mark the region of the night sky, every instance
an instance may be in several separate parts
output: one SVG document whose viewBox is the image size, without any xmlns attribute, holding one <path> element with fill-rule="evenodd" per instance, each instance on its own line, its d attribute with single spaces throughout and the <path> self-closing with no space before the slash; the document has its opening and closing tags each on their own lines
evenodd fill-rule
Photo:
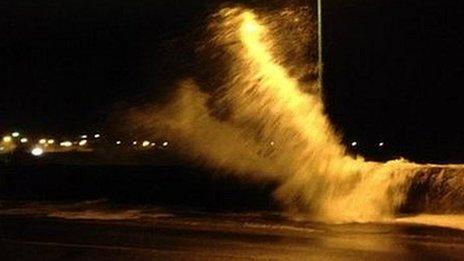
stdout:
<svg viewBox="0 0 464 261">
<path fill-rule="evenodd" d="M 188 51 L 176 51 L 201 22 L 214 7 L 211 1 L 185 0 L 179 1 L 157 0 L 119 1 L 87 0 L 77 1 L 65 0 L 61 1 L 3 1 L 0 5 L 0 80 L 0 132 L 13 128 L 26 131 L 65 133 L 103 127 L 106 118 L 112 111 L 136 104 L 147 97 L 156 98 L 169 93 L 169 83 L 188 73 L 185 68 L 172 69 L 175 64 L 185 64 L 189 57 Z M 464 158 L 464 135 L 461 127 L 464 97 L 461 93 L 464 77 L 464 4 L 459 1 L 437 0 L 326 0 L 324 11 L 324 31 L 326 82 L 324 91 L 328 113 L 347 143 L 353 140 L 359 141 L 361 152 L 366 155 L 403 156 L 417 161 L 462 162 Z M 387 146 L 380 151 L 374 145 L 383 140 Z"/>
</svg>

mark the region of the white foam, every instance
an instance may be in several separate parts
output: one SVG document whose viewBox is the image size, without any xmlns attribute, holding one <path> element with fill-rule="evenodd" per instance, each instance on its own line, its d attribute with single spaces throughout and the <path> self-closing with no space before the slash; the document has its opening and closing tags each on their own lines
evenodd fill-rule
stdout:
<svg viewBox="0 0 464 261">
<path fill-rule="evenodd" d="M 421 215 L 413 216 L 397 218 L 393 221 L 396 223 L 405 224 L 417 224 L 422 225 L 442 227 L 464 230 L 464 215 L 439 215 L 423 214 Z"/>
</svg>

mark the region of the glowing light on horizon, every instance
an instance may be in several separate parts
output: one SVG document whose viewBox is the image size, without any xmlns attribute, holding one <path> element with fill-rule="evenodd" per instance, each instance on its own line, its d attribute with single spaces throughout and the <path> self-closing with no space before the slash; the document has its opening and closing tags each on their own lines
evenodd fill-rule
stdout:
<svg viewBox="0 0 464 261">
<path fill-rule="evenodd" d="M 167 147 L 169 144 L 169 142 L 167 141 L 163 142 L 162 145 L 163 147 Z"/>
<path fill-rule="evenodd" d="M 97 139 L 101 137 L 101 134 L 95 134 L 94 137 L 95 138 Z"/>
<path fill-rule="evenodd" d="M 3 138 L 3 142 L 8 143 L 12 142 L 12 137 L 10 136 L 4 136 Z"/>
<path fill-rule="evenodd" d="M 353 147 L 354 147 L 358 146 L 358 142 L 354 141 L 351 143 L 352 148 Z"/>
<path fill-rule="evenodd" d="M 39 144 L 46 144 L 47 142 L 47 140 L 43 138 L 44 139 L 40 139 L 39 142 Z"/>
<path fill-rule="evenodd" d="M 20 136 L 20 133 L 18 132 L 14 132 L 10 135 L 15 138 L 16 138 Z"/>
<path fill-rule="evenodd" d="M 88 142 L 88 141 L 84 139 L 84 140 L 79 141 L 78 145 L 79 143 L 79 146 L 85 146 Z"/>
<path fill-rule="evenodd" d="M 23 144 L 28 142 L 28 139 L 26 138 L 21 138 L 20 140 L 21 144 L 22 142 Z"/>
<path fill-rule="evenodd" d="M 386 144 L 384 142 L 380 142 L 378 145 L 380 147 L 382 147 Z"/>
<path fill-rule="evenodd" d="M 116 141 L 116 145 L 121 145 L 122 143 L 122 141 Z"/>
<path fill-rule="evenodd" d="M 132 143 L 134 146 L 138 144 L 138 142 L 137 141 L 133 141 Z"/>
<path fill-rule="evenodd" d="M 64 141 L 60 143 L 60 146 L 65 147 L 70 147 L 74 144 L 70 141 Z"/>
<path fill-rule="evenodd" d="M 47 142 L 47 144 L 51 145 L 55 143 L 55 140 L 53 139 L 49 139 Z"/>
<path fill-rule="evenodd" d="M 32 148 L 31 153 L 32 155 L 38 157 L 43 155 L 44 154 L 44 150 L 42 148 L 38 147 L 37 147 L 33 149 Z"/>
<path fill-rule="evenodd" d="M 148 141 L 143 141 L 142 146 L 144 147 L 148 147 L 150 144 L 150 142 Z"/>
<path fill-rule="evenodd" d="M 88 137 L 88 135 L 81 135 L 80 137 L 83 139 L 87 139 Z"/>
</svg>

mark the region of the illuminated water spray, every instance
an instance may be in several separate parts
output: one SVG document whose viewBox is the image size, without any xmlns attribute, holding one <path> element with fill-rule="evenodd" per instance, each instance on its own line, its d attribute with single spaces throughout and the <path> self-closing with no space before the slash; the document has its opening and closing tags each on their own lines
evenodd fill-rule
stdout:
<svg viewBox="0 0 464 261">
<path fill-rule="evenodd" d="M 210 166 L 225 169 L 253 180 L 273 180 L 280 184 L 274 194 L 276 199 L 291 213 L 314 219 L 336 222 L 381 220 L 393 217 L 400 206 L 404 204 L 412 180 L 422 167 L 418 165 L 401 161 L 382 163 L 369 162 L 348 155 L 325 114 L 323 104 L 318 92 L 311 92 L 318 87 L 318 81 L 301 81 L 298 77 L 316 66 L 310 65 L 302 71 L 297 55 L 289 64 L 287 50 L 301 50 L 308 42 L 288 41 L 284 33 L 302 34 L 298 10 L 288 9 L 276 13 L 266 12 L 256 12 L 241 8 L 224 8 L 213 16 L 208 30 L 213 33 L 206 45 L 213 60 L 221 60 L 220 76 L 210 80 L 208 84 L 218 86 L 214 92 L 208 93 L 200 91 L 195 77 L 182 82 L 176 97 L 167 106 L 155 106 L 134 110 L 131 117 L 135 125 L 142 123 L 144 128 L 155 136 L 169 136 L 170 140 L 175 140 L 185 155 L 202 161 Z M 295 31 L 275 33 L 282 25 Z"/>
<path fill-rule="evenodd" d="M 392 166 L 407 165 L 402 163 L 392 163 L 385 165 L 366 163 L 361 159 L 356 159 L 346 155 L 345 150 L 323 112 L 323 105 L 318 95 L 311 95 L 302 91 L 298 81 L 290 76 L 285 68 L 280 65 L 276 54 L 272 53 L 273 38 L 264 25 L 260 23 L 257 15 L 247 10 L 232 9 L 223 11 L 226 22 L 220 32 L 230 32 L 217 39 L 221 45 L 229 46 L 228 52 L 236 53 L 236 58 L 230 70 L 229 78 L 225 86 L 226 92 L 218 106 L 232 106 L 232 116 L 227 120 L 242 131 L 241 136 L 260 144 L 261 149 L 271 140 L 277 144 L 275 149 L 265 157 L 272 159 L 273 171 L 279 174 L 281 185 L 274 195 L 291 211 L 311 215 L 322 219 L 341 220 L 366 220 L 382 218 L 391 214 L 404 198 L 401 184 L 405 183 L 405 175 L 395 176 Z M 227 44 L 236 36 L 240 44 L 236 46 Z"/>
</svg>

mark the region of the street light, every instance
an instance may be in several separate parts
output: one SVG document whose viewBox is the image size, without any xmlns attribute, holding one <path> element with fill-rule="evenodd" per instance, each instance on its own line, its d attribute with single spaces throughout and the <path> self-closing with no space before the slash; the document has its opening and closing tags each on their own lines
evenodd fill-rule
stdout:
<svg viewBox="0 0 464 261">
<path fill-rule="evenodd" d="M 319 83 L 318 90 L 320 94 L 322 93 L 323 83 L 323 76 L 324 71 L 323 58 L 323 51 L 322 49 L 323 47 L 322 19 L 322 0 L 317 0 L 317 11 L 318 41 L 318 70 L 319 80 L 318 78 Z"/>
<path fill-rule="evenodd" d="M 37 147 L 33 149 L 32 148 L 31 154 L 34 156 L 38 157 L 43 155 L 44 151 L 42 148 L 38 147 Z"/>
<path fill-rule="evenodd" d="M 70 141 L 64 141 L 60 143 L 60 146 L 63 147 L 72 147 L 73 143 Z"/>
</svg>

